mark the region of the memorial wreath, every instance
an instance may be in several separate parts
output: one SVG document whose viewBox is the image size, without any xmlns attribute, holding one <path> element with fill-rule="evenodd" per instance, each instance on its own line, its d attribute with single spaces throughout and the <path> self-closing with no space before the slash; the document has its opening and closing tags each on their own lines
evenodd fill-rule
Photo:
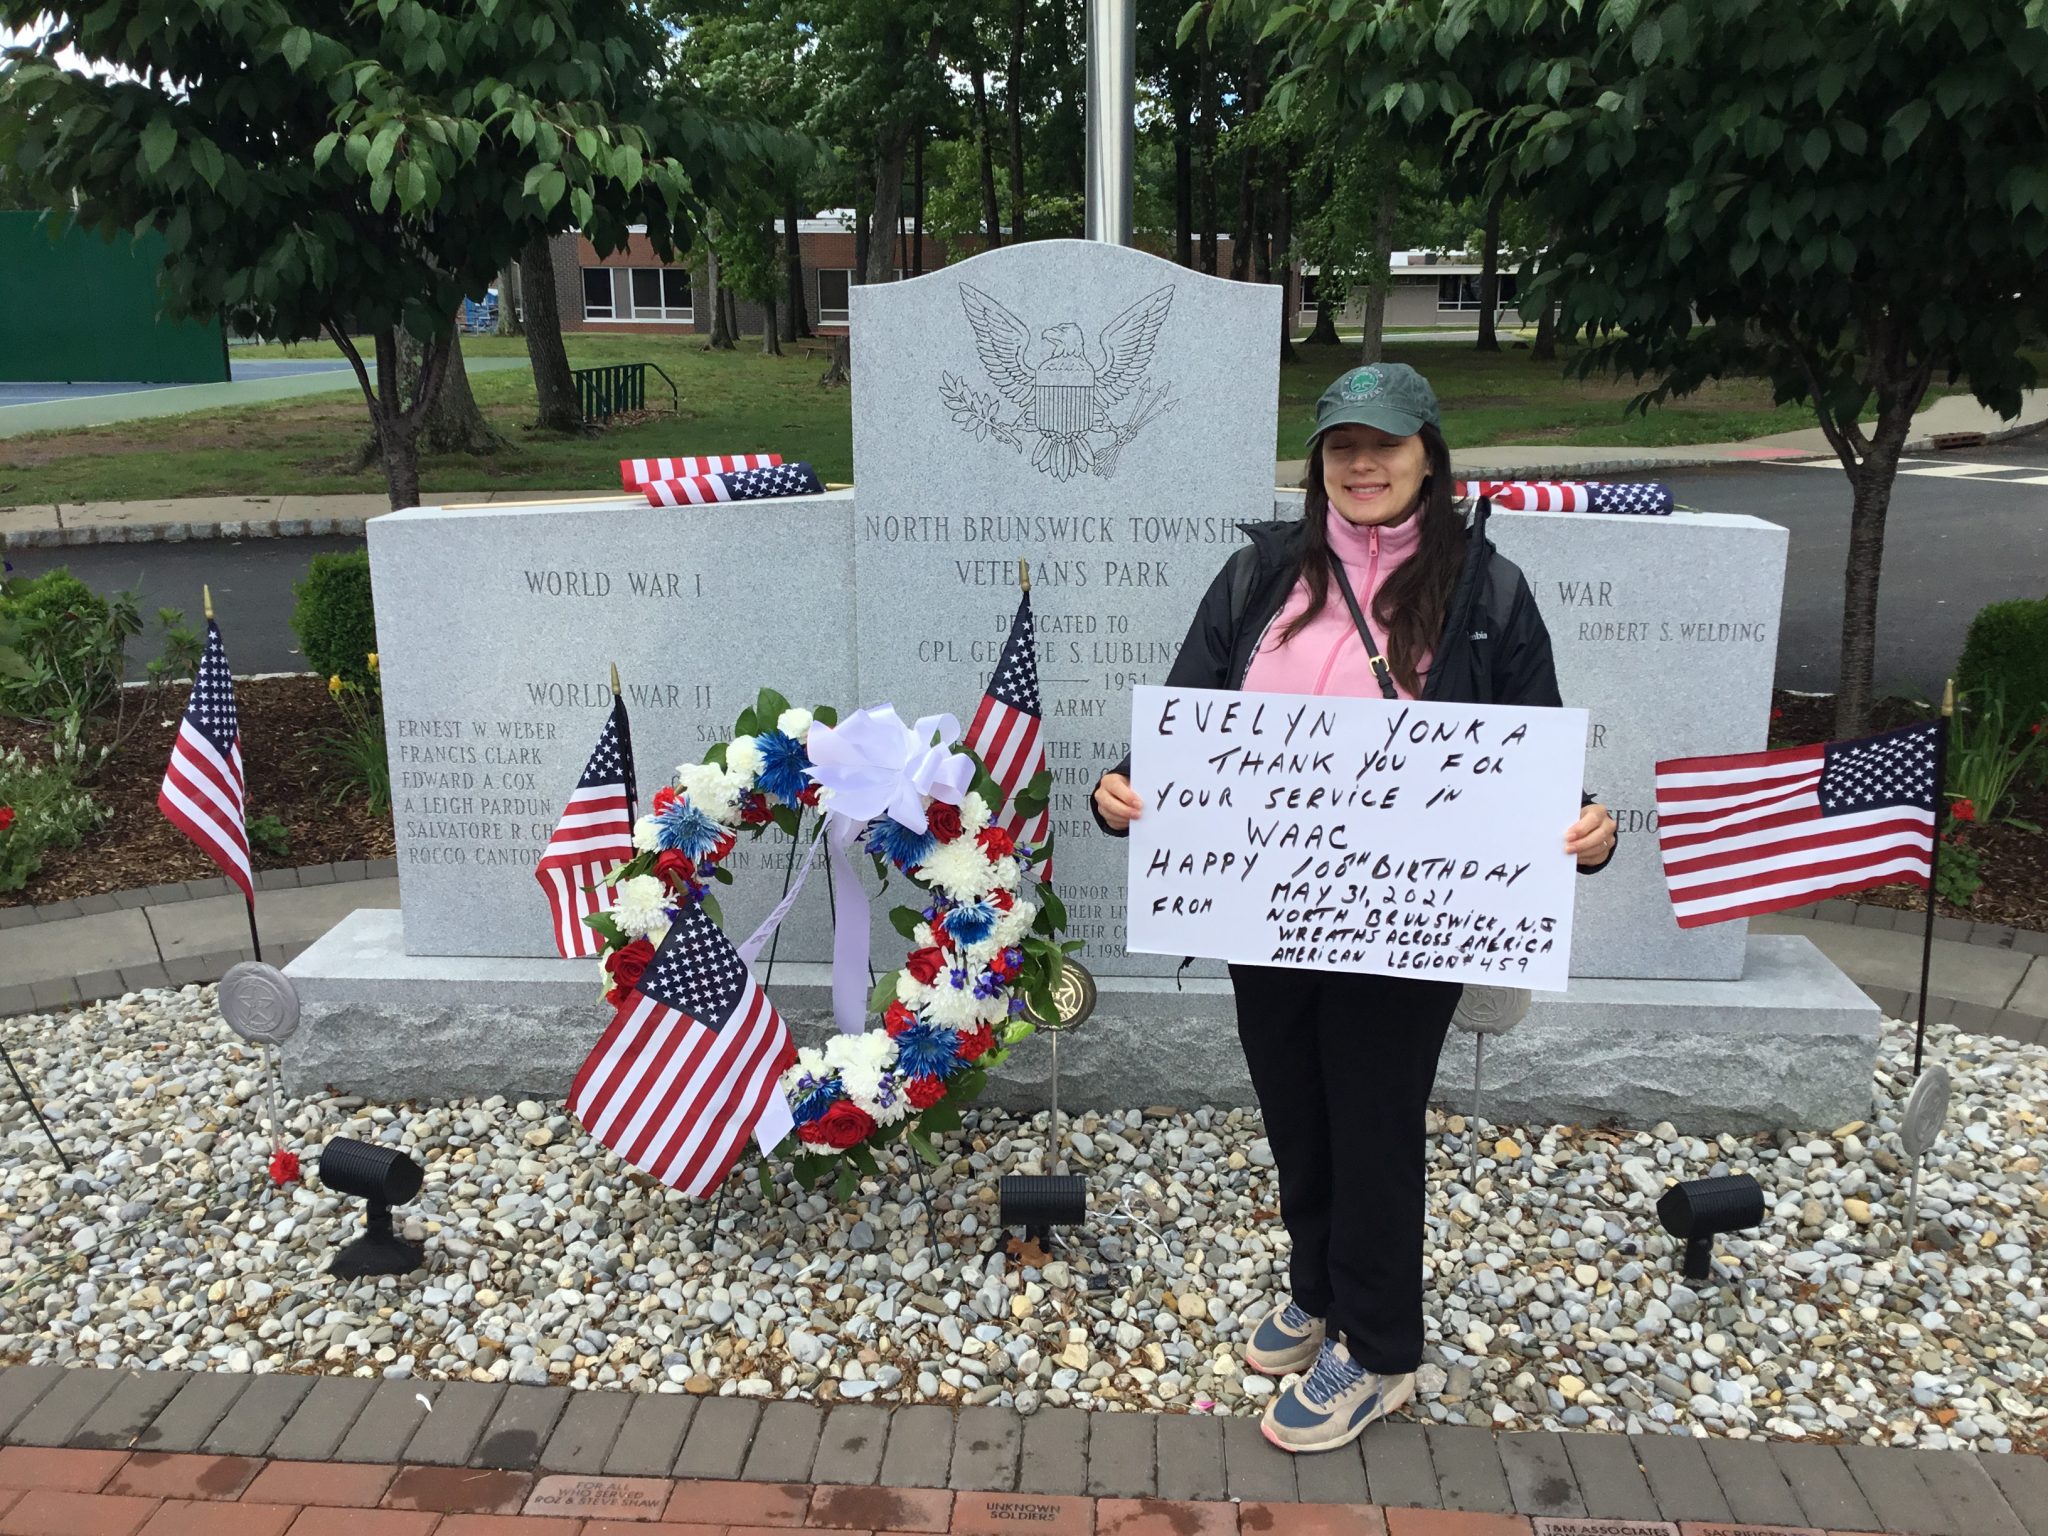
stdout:
<svg viewBox="0 0 2048 1536">
<path fill-rule="evenodd" d="M 864 1009 L 837 1001 L 848 954 L 835 951 L 835 1007 L 841 1032 L 822 1047 L 803 1047 L 780 1081 L 796 1130 L 792 1172 L 809 1187 L 833 1178 L 842 1199 L 861 1174 L 879 1173 L 874 1150 L 901 1139 L 929 1164 L 942 1161 L 930 1137 L 953 1129 L 1012 1046 L 1033 1032 L 1032 1016 L 1057 1017 L 1052 991 L 1067 954 L 1083 946 L 1063 939 L 1064 904 L 1030 878 L 1050 849 L 1018 845 L 1005 824 L 1028 823 L 1046 808 L 1050 777 L 1042 772 L 1019 791 L 1007 817 L 1003 790 L 974 754 L 960 749 L 955 718 L 935 715 L 906 726 L 891 709 L 863 710 L 842 724 L 830 707 L 794 708 L 774 690 L 765 690 L 702 762 L 681 765 L 634 827 L 635 857 L 612 871 L 613 907 L 584 919 L 603 938 L 602 985 L 614 1005 L 633 989 L 672 923 L 692 904 L 724 926 L 713 888 L 735 880 L 727 863 L 740 838 L 777 830 L 792 838 L 792 866 L 808 812 L 817 817 L 805 874 L 822 847 L 834 857 L 835 922 L 843 939 L 857 930 Z M 872 860 L 885 888 L 900 873 L 917 893 L 917 904 L 893 907 L 891 922 L 911 946 L 901 967 L 867 988 L 865 897 L 853 891 L 844 854 L 858 843 Z M 791 892 L 769 923 L 786 913 Z"/>
</svg>

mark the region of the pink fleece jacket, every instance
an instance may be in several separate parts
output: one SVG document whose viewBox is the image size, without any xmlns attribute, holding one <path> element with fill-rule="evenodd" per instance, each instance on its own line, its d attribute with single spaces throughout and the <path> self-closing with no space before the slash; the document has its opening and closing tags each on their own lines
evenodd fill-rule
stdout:
<svg viewBox="0 0 2048 1536">
<path fill-rule="evenodd" d="M 1380 688 L 1341 591 L 1332 581 L 1326 605 L 1313 621 L 1282 645 L 1278 640 L 1284 630 L 1308 605 L 1306 578 L 1299 579 L 1262 641 L 1243 684 L 1246 691 L 1381 698 Z M 1342 560 L 1380 653 L 1387 655 L 1387 635 L 1371 611 L 1375 595 L 1394 571 L 1417 550 L 1420 538 L 1420 518 L 1412 514 L 1398 524 L 1381 527 L 1356 527 L 1331 510 L 1326 523 L 1332 552 Z M 1395 680 L 1396 691 L 1401 698 L 1415 697 Z M 1427 655 L 1417 670 L 1426 674 Z"/>
</svg>

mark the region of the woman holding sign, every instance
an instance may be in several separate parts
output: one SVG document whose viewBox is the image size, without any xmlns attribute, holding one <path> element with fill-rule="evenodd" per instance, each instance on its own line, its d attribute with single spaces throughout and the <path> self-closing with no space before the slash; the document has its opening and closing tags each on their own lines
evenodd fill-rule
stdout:
<svg viewBox="0 0 2048 1536">
<path fill-rule="evenodd" d="M 1251 542 L 1226 563 L 1204 598 L 1167 680 L 1168 686 L 1558 707 L 1561 703 L 1548 634 L 1526 579 L 1487 540 L 1485 500 L 1468 517 L 1456 500 L 1436 397 L 1424 378 L 1406 365 L 1382 364 L 1348 371 L 1318 399 L 1302 519 L 1246 526 Z M 1409 977 L 1232 964 L 1240 1034 L 1277 1167 L 1283 1220 L 1291 1238 L 1291 1296 L 1258 1326 L 1245 1354 L 1248 1367 L 1272 1376 L 1307 1373 L 1269 1405 L 1261 1428 L 1272 1443 L 1294 1452 L 1338 1448 L 1410 1399 L 1422 1353 L 1426 1104 L 1461 985 Z M 1604 807 L 1589 802 L 1561 839 L 1584 873 L 1604 867 L 1616 847 L 1616 823 Z M 1143 810 L 1127 761 L 1096 785 L 1093 810 L 1104 830 L 1122 836 Z"/>
</svg>

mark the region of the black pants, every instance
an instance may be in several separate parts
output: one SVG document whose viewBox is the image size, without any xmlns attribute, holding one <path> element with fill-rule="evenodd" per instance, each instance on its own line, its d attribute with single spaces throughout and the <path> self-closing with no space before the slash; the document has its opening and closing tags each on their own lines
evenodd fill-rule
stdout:
<svg viewBox="0 0 2048 1536">
<path fill-rule="evenodd" d="M 1462 987 L 1456 983 L 1349 973 L 1232 965 L 1239 1030 L 1278 1173 L 1282 1218 L 1292 1243 L 1291 1284 L 1294 1301 L 1342 1335 L 1354 1359 L 1373 1372 L 1396 1375 L 1417 1369 L 1424 1349 L 1422 1275 L 1425 1202 L 1425 1111 L 1442 1047 Z"/>
</svg>

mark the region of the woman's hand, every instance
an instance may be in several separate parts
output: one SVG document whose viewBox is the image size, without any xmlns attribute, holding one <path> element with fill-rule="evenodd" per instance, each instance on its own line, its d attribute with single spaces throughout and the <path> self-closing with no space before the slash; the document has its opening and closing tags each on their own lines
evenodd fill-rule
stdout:
<svg viewBox="0 0 2048 1536">
<path fill-rule="evenodd" d="M 1586 868 L 1597 867 L 1605 861 L 1616 844 L 1617 832 L 1615 820 L 1607 808 L 1597 803 L 1586 804 L 1566 835 L 1565 851 L 1575 856 L 1580 866 Z"/>
<path fill-rule="evenodd" d="M 1131 823 L 1142 814 L 1142 801 L 1125 776 L 1112 772 L 1103 775 L 1095 789 L 1093 797 L 1094 805 L 1104 821 L 1112 830 L 1120 833 L 1126 831 Z"/>
</svg>

